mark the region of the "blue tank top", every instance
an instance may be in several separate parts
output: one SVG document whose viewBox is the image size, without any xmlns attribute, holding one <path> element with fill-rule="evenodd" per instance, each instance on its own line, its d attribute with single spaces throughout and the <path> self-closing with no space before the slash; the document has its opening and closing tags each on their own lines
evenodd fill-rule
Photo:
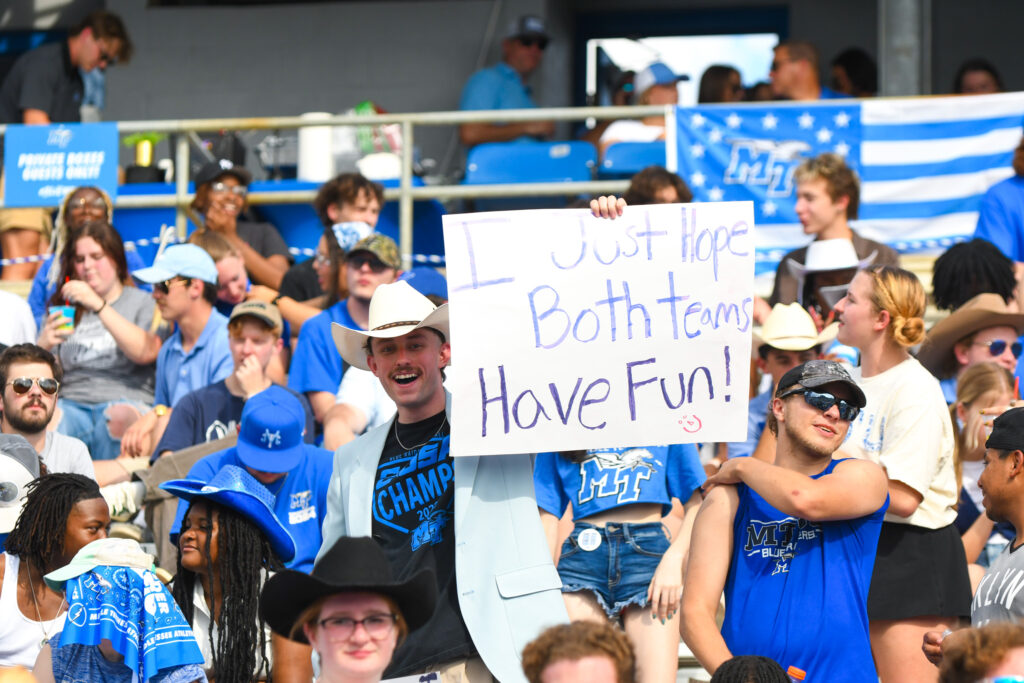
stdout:
<svg viewBox="0 0 1024 683">
<path fill-rule="evenodd" d="M 726 612 L 721 634 L 733 655 L 764 655 L 776 660 L 784 667 L 795 666 L 807 672 L 807 680 L 859 683 L 878 680 L 871 653 L 866 604 L 881 526 L 888 503 L 869 515 L 855 519 L 815 523 L 783 514 L 746 485 L 738 484 L 739 504 L 734 522 L 734 552 L 725 586 Z M 815 479 L 830 473 L 841 460 L 833 460 Z"/>
</svg>

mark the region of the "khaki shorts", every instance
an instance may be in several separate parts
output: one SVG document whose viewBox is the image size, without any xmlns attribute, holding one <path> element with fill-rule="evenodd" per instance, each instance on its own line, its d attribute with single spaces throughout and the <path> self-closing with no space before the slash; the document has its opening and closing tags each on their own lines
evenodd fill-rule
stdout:
<svg viewBox="0 0 1024 683">
<path fill-rule="evenodd" d="M 26 207 L 28 208 L 10 208 L 0 209 L 0 233 L 14 229 L 25 229 L 40 232 L 44 241 L 49 243 L 53 232 L 52 209 L 42 208 Z M 4 175 L 0 171 L 0 196 L 4 190 Z"/>
</svg>

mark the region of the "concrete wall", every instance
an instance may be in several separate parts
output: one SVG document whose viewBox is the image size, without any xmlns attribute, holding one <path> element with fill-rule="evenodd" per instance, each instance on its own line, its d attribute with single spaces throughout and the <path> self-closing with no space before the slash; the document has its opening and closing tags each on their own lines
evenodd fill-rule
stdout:
<svg viewBox="0 0 1024 683">
<path fill-rule="evenodd" d="M 546 16 L 554 38 L 533 84 L 538 101 L 549 106 L 571 104 L 573 64 L 572 40 L 581 14 L 724 8 L 721 0 L 364 0 L 352 2 L 211 7 L 152 7 L 139 0 L 0 0 L 0 29 L 66 25 L 101 3 L 123 16 L 139 49 L 132 63 L 109 70 L 106 119 L 134 119 L 298 114 L 307 111 L 342 111 L 367 98 L 394 112 L 455 109 L 464 81 L 481 64 L 491 64 L 498 58 L 500 40 L 509 21 L 524 12 Z M 933 92 L 946 92 L 958 63 L 971 56 L 986 55 L 1003 71 L 1008 88 L 1024 88 L 1024 66 L 1018 61 L 1015 28 L 1024 22 L 1024 4 L 1013 0 L 980 0 L 974 4 L 955 0 L 933 0 Z M 877 4 L 844 0 L 742 0 L 743 8 L 786 7 L 789 15 L 789 36 L 816 40 L 825 63 L 841 50 L 856 44 L 877 55 Z M 452 147 L 453 128 L 417 128 L 417 142 L 425 156 L 442 159 Z M 485 31 L 496 13 L 496 32 L 488 42 Z"/>
</svg>

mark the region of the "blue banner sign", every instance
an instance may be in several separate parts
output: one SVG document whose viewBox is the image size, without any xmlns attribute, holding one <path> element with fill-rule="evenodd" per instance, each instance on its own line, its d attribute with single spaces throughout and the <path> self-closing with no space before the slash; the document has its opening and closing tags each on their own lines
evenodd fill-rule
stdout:
<svg viewBox="0 0 1024 683">
<path fill-rule="evenodd" d="M 7 125 L 4 148 L 4 205 L 8 207 L 56 207 L 68 192 L 79 186 L 98 186 L 115 199 L 117 190 L 118 152 L 117 124 L 111 122 L 82 124 L 57 124 L 48 126 L 26 125 Z"/>
</svg>

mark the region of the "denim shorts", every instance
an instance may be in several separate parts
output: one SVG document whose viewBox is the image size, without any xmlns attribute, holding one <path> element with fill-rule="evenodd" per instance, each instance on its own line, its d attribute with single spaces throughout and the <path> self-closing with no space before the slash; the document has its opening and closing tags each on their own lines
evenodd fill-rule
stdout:
<svg viewBox="0 0 1024 683">
<path fill-rule="evenodd" d="M 661 522 L 639 523 L 609 523 L 601 527 L 579 521 L 564 543 L 557 569 L 562 580 L 562 592 L 591 591 L 610 619 L 617 619 L 624 609 L 632 605 L 643 607 L 647 605 L 647 592 L 655 571 L 670 543 L 666 529 Z M 597 548 L 588 551 L 581 548 L 578 540 L 581 533 L 590 528 L 600 534 L 601 542 Z"/>
</svg>

